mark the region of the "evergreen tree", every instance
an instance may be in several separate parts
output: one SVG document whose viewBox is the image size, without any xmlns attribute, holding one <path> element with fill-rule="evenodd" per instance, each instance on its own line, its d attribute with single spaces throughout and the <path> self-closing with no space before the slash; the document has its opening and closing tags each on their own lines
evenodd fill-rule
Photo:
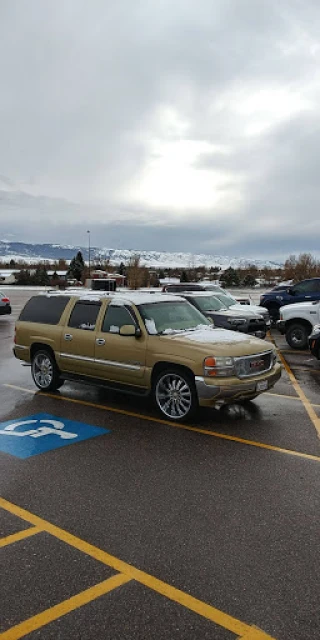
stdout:
<svg viewBox="0 0 320 640">
<path fill-rule="evenodd" d="M 187 272 L 184 269 L 181 273 L 181 276 L 180 281 L 183 283 L 189 282 L 189 280 Z"/>
<path fill-rule="evenodd" d="M 79 251 L 76 255 L 71 261 L 67 272 L 67 276 L 70 277 L 70 276 L 78 281 L 82 280 L 82 276 L 85 268 L 83 257 L 81 251 Z"/>
<path fill-rule="evenodd" d="M 224 273 L 220 280 L 223 284 L 223 286 L 228 287 L 235 286 L 239 286 L 240 282 L 240 280 L 238 272 L 231 267 L 229 267 Z"/>
</svg>

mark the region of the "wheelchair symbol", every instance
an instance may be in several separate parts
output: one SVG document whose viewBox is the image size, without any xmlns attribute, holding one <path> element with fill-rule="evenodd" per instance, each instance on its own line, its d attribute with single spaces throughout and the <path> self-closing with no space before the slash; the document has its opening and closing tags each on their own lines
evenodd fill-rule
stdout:
<svg viewBox="0 0 320 640">
<path fill-rule="evenodd" d="M 0 430 L 0 434 L 19 437 L 25 437 L 29 436 L 33 438 L 37 438 L 53 434 L 58 436 L 62 439 L 71 439 L 75 438 L 79 435 L 77 434 L 65 431 L 61 431 L 64 429 L 64 423 L 58 420 L 46 419 L 35 420 L 31 419 L 16 422 L 5 427 L 4 429 Z M 15 430 L 21 427 L 38 423 L 43 423 L 50 426 L 41 426 L 27 430 Z"/>
</svg>

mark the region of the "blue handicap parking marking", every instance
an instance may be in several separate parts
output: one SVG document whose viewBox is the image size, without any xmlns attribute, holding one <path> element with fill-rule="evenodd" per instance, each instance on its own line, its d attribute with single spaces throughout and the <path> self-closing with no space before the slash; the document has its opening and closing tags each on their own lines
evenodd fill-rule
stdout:
<svg viewBox="0 0 320 640">
<path fill-rule="evenodd" d="M 45 413 L 40 413 L 33 415 L 11 420 L 0 423 L 0 451 L 2 451 L 23 459 L 78 442 L 98 436 L 110 433 L 110 430 L 100 427 L 71 420 Z"/>
</svg>

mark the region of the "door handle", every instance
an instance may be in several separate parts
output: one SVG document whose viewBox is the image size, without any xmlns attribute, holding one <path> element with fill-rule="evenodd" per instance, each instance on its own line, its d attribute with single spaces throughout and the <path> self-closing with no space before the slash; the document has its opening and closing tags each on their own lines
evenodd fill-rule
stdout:
<svg viewBox="0 0 320 640">
<path fill-rule="evenodd" d="M 73 337 L 71 334 L 65 334 L 64 337 L 65 340 L 70 341 L 74 338 Z"/>
<path fill-rule="evenodd" d="M 99 345 L 104 345 L 105 343 L 105 339 L 99 338 L 97 339 L 96 340 L 96 344 Z"/>
</svg>

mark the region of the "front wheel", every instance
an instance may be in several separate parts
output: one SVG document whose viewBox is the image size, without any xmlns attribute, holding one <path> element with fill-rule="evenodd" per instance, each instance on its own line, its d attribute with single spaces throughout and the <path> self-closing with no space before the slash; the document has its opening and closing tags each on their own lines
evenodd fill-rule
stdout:
<svg viewBox="0 0 320 640">
<path fill-rule="evenodd" d="M 34 382 L 39 389 L 46 391 L 50 391 L 57 390 L 63 383 L 60 377 L 58 368 L 56 364 L 54 356 L 48 350 L 37 350 L 32 359 L 31 369 Z"/>
<path fill-rule="evenodd" d="M 308 346 L 308 336 L 310 332 L 305 325 L 299 323 L 295 323 L 290 325 L 286 332 L 286 340 L 290 347 L 294 349 L 306 349 Z"/>
<path fill-rule="evenodd" d="M 158 409 L 165 417 L 175 421 L 181 421 L 186 420 L 194 414 L 198 405 L 198 401 L 194 383 L 190 375 L 183 371 L 174 368 L 163 371 L 156 378 L 153 388 L 153 399 Z"/>
</svg>

